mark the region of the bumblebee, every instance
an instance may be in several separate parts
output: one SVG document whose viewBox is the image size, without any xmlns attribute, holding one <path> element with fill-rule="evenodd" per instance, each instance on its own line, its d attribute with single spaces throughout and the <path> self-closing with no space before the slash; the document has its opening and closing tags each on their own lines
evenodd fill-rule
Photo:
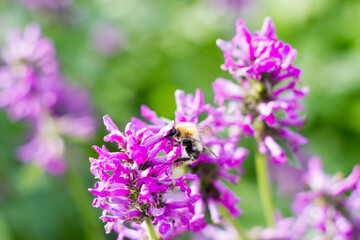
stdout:
<svg viewBox="0 0 360 240">
<path fill-rule="evenodd" d="M 182 156 L 174 161 L 176 163 L 181 162 L 185 162 L 188 164 L 195 162 L 199 158 L 201 153 L 206 151 L 212 153 L 216 158 L 217 156 L 201 141 L 200 136 L 209 137 L 213 135 L 213 131 L 211 127 L 207 126 L 197 126 L 191 123 L 187 122 L 181 122 L 174 127 L 169 133 L 166 137 L 172 137 L 176 138 L 178 142 L 183 148 Z"/>
</svg>

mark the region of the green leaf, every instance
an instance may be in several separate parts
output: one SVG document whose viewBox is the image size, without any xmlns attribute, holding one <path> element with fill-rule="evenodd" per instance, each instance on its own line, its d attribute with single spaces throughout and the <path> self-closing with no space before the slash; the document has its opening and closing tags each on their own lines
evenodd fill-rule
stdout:
<svg viewBox="0 0 360 240">
<path fill-rule="evenodd" d="M 277 141 L 277 142 L 284 151 L 285 151 L 288 163 L 293 166 L 297 169 L 302 169 L 302 167 L 297 157 L 292 150 L 285 141 Z"/>
</svg>

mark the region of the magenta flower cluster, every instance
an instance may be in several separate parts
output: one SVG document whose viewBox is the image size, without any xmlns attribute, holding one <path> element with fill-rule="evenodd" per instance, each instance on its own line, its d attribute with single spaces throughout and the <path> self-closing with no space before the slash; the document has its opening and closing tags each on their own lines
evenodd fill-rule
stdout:
<svg viewBox="0 0 360 240">
<path fill-rule="evenodd" d="M 221 105 L 227 104 L 230 113 L 234 118 L 234 122 L 239 126 L 239 133 L 255 136 L 259 146 L 260 153 L 269 155 L 271 160 L 275 163 L 284 163 L 287 159 L 285 147 L 289 147 L 296 151 L 298 146 L 306 143 L 307 139 L 295 132 L 290 128 L 301 128 L 306 119 L 298 114 L 305 108 L 299 102 L 309 91 L 308 87 L 298 88 L 300 70 L 292 65 L 297 53 L 291 46 L 277 39 L 275 27 L 271 19 L 267 16 L 260 31 L 252 35 L 241 20 L 236 21 L 236 34 L 231 41 L 217 40 L 217 44 L 224 53 L 225 62 L 222 66 L 222 70 L 226 70 L 233 76 L 233 80 L 218 78 L 213 84 L 215 95 L 215 101 Z M 288 146 L 280 146 L 281 142 Z"/>
<path fill-rule="evenodd" d="M 226 132 L 231 123 L 226 117 L 224 113 L 226 109 L 222 107 L 215 108 L 209 104 L 204 104 L 203 94 L 198 88 L 194 97 L 191 93 L 186 95 L 183 91 L 179 90 L 175 91 L 175 99 L 177 108 L 175 112 L 175 124 L 183 122 L 190 122 L 197 126 L 206 126 L 211 127 L 214 131 L 213 136 L 202 139 L 203 143 L 213 150 L 216 156 L 203 152 L 197 160 L 188 167 L 188 171 L 200 177 L 192 183 L 192 189 L 202 196 L 201 200 L 195 204 L 197 211 L 196 218 L 197 230 L 201 230 L 205 225 L 204 217 L 207 205 L 212 222 L 216 224 L 221 224 L 221 217 L 218 204 L 220 204 L 227 208 L 233 217 L 237 217 L 242 213 L 237 205 L 241 200 L 220 180 L 225 180 L 235 185 L 240 179 L 239 175 L 242 171 L 241 164 L 248 154 L 247 150 L 241 147 L 236 147 L 240 136 L 232 136 Z M 141 110 L 141 114 L 151 123 L 150 128 L 157 132 L 161 126 L 165 126 L 164 118 L 160 118 L 146 106 L 142 106 Z M 131 121 L 138 126 L 145 127 L 148 125 L 135 117 Z M 199 115 L 206 116 L 204 120 L 199 121 Z M 235 169 L 236 174 L 228 172 Z"/>
<path fill-rule="evenodd" d="M 69 84 L 61 74 L 60 67 L 56 57 L 54 46 L 50 39 L 42 36 L 40 27 L 36 22 L 26 26 L 25 31 L 15 31 L 8 35 L 6 44 L 1 51 L 1 55 L 4 65 L 0 66 L 0 108 L 6 109 L 10 117 L 15 121 L 23 120 L 28 122 L 32 129 L 32 139 L 26 144 L 20 147 L 18 153 L 21 160 L 26 162 L 32 161 L 52 174 L 63 174 L 66 168 L 65 153 L 65 144 L 62 136 L 71 136 L 85 139 L 93 134 L 95 127 L 95 121 L 91 113 L 91 109 L 86 92 Z"/>
<path fill-rule="evenodd" d="M 168 238 L 181 231 L 190 230 L 191 221 L 195 213 L 193 204 L 201 197 L 196 193 L 185 183 L 196 180 L 198 176 L 194 174 L 184 174 L 176 177 L 173 171 L 173 162 L 181 155 L 181 147 L 173 144 L 173 140 L 165 137 L 174 126 L 174 122 L 170 122 L 155 133 L 149 128 L 138 128 L 132 123 L 128 123 L 123 133 L 120 131 L 107 114 L 104 118 L 104 125 L 110 133 L 103 138 L 105 142 L 115 142 L 119 149 L 118 152 L 110 152 L 105 146 L 101 148 L 96 146 L 93 147 L 99 155 L 98 159 L 90 158 L 91 166 L 91 171 L 98 180 L 94 189 L 88 189 L 97 197 L 92 206 L 104 208 L 103 215 L 99 218 L 107 223 L 105 227 L 107 233 L 113 229 L 119 233 L 120 238 L 125 237 L 132 239 L 145 239 L 140 235 L 146 236 L 147 229 L 144 221 L 148 221 L 157 226 L 158 232 Z M 125 222 L 133 223 L 131 228 L 124 226 Z"/>
</svg>

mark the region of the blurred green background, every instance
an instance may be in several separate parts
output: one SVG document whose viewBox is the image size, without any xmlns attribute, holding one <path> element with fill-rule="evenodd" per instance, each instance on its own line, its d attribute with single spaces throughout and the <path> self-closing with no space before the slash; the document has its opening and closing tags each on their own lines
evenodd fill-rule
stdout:
<svg viewBox="0 0 360 240">
<path fill-rule="evenodd" d="M 107 113 L 121 128 L 134 116 L 139 116 L 140 104 L 146 104 L 161 116 L 172 118 L 175 109 L 174 94 L 175 89 L 183 89 L 188 93 L 194 93 L 197 87 L 203 90 L 206 102 L 211 102 L 214 97 L 211 84 L 217 77 L 231 77 L 219 69 L 224 57 L 214 41 L 219 38 L 228 40 L 235 34 L 235 19 L 242 17 L 251 31 L 260 29 L 264 16 L 271 16 L 275 22 L 279 38 L 299 50 L 295 65 L 303 70 L 302 81 L 312 89 L 304 102 L 307 107 L 308 120 L 303 133 L 310 139 L 306 152 L 318 155 L 323 159 L 326 170 L 331 173 L 342 171 L 348 174 L 354 164 L 359 163 L 360 149 L 360 2 L 353 0 L 270 0 L 244 1 L 208 0 L 77 0 L 65 10 L 55 12 L 42 9 L 31 9 L 15 0 L 1 0 L 0 5 L 0 45 L 3 46 L 6 33 L 15 28 L 23 29 L 27 23 L 35 21 L 41 24 L 44 34 L 54 41 L 64 74 L 72 83 L 81 85 L 89 90 L 99 121 L 99 126 L 95 137 L 87 142 L 68 141 L 68 160 L 72 170 L 63 177 L 50 176 L 33 166 L 19 162 L 15 154 L 16 147 L 27 141 L 26 124 L 11 121 L 3 110 L 0 115 L 0 239 L 102 239 L 95 234 L 105 236 L 101 220 L 92 221 L 86 218 L 98 218 L 100 211 L 91 207 L 93 197 L 85 190 L 95 182 L 89 171 L 88 156 L 97 157 L 90 145 L 102 145 L 105 131 L 100 119 Z M 241 183 L 233 188 L 243 200 L 240 206 L 245 212 L 238 220 L 246 227 L 264 223 L 257 192 L 252 155 L 245 160 L 245 174 Z M 94 36 L 101 34 L 101 26 L 110 26 L 117 31 L 119 43 L 111 54 L 105 54 L 96 50 Z M 287 198 L 276 197 L 278 206 L 288 213 Z M 244 145 L 253 149 L 253 142 L 245 140 Z M 116 239 L 115 234 L 109 234 L 106 239 Z M 70 187 L 68 183 L 73 183 L 75 187 Z"/>
</svg>

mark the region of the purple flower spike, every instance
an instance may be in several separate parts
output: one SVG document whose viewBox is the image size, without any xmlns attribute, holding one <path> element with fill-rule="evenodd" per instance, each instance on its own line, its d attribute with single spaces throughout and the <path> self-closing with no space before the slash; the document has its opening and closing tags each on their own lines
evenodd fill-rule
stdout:
<svg viewBox="0 0 360 240">
<path fill-rule="evenodd" d="M 126 222 L 136 223 L 136 231 L 146 233 L 146 227 L 142 223 L 149 219 L 162 235 L 167 236 L 189 228 L 192 219 L 194 215 L 193 205 L 201 196 L 193 193 L 185 181 L 190 182 L 196 179 L 197 175 L 185 174 L 178 178 L 174 178 L 172 170 L 174 160 L 181 156 L 181 147 L 173 144 L 173 139 L 165 137 L 172 128 L 174 123 L 165 124 L 156 132 L 146 128 L 139 129 L 132 123 L 128 123 L 123 134 L 107 114 L 104 118 L 104 124 L 110 133 L 104 140 L 118 143 L 119 152 L 109 152 L 105 147 L 101 148 L 94 146 L 94 148 L 99 155 L 98 159 L 89 158 L 91 165 L 90 170 L 98 181 L 93 189 L 88 190 L 97 197 L 92 206 L 104 208 L 103 215 L 99 218 L 107 223 L 105 227 L 107 233 L 113 230 L 119 233 L 119 239 L 123 236 L 131 238 L 128 234 L 132 232 L 130 228 L 115 227 L 121 226 Z M 176 194 L 176 202 L 171 199 L 172 194 Z"/>
<path fill-rule="evenodd" d="M 220 239 L 233 240 L 239 239 L 239 236 L 237 231 L 234 227 L 234 226 L 227 222 L 226 221 L 223 225 L 223 229 L 215 225 L 207 225 L 202 231 L 195 234 L 193 238 L 193 239 L 200 240 L 216 240 Z"/>
<path fill-rule="evenodd" d="M 68 84 L 60 72 L 54 46 L 50 39 L 42 36 L 40 26 L 35 23 L 28 24 L 24 31 L 15 31 L 7 36 L 7 43 L 1 50 L 1 55 L 4 65 L 0 67 L 0 108 L 6 109 L 9 115 L 14 121 L 23 120 L 28 121 L 32 127 L 32 138 L 29 142 L 18 149 L 19 159 L 25 162 L 33 162 L 38 166 L 55 175 L 62 175 L 66 169 L 64 136 L 76 137 L 84 140 L 89 138 L 95 130 L 95 121 L 91 113 L 91 108 L 87 94 L 82 90 Z"/>
<path fill-rule="evenodd" d="M 54 175 L 61 175 L 65 172 L 66 168 L 66 162 L 63 157 L 64 153 L 64 144 L 63 139 L 58 136 L 49 137 L 44 139 L 40 136 L 36 136 L 38 137 L 33 138 L 30 142 L 18 148 L 18 154 L 20 159 L 25 162 L 34 161 L 41 168 L 46 169 L 50 173 Z"/>
<path fill-rule="evenodd" d="M 229 41 L 217 40 L 218 47 L 223 51 L 225 60 L 222 69 L 227 70 L 233 76 L 234 81 L 219 78 L 214 82 L 215 102 L 227 105 L 228 113 L 234 120 L 234 124 L 240 129 L 234 132 L 241 134 L 255 135 L 261 153 L 268 153 L 271 160 L 275 163 L 284 163 L 287 159 L 285 152 L 289 146 L 293 151 L 298 151 L 298 146 L 306 143 L 307 139 L 297 133 L 292 131 L 289 127 L 301 128 L 305 121 L 304 117 L 299 116 L 299 112 L 304 110 L 304 106 L 299 103 L 301 99 L 305 97 L 309 90 L 308 87 L 298 88 L 300 70 L 292 65 L 298 52 L 290 46 L 277 39 L 275 31 L 275 26 L 271 18 L 266 17 L 260 31 L 251 34 L 242 20 L 238 20 L 236 27 L 236 35 Z M 288 144 L 281 147 L 277 142 L 283 138 Z"/>
<path fill-rule="evenodd" d="M 10 116 L 15 120 L 18 120 L 25 117 L 30 118 L 37 118 L 46 108 L 51 107 L 56 103 L 59 84 L 58 79 L 60 78 L 59 71 L 59 65 L 55 57 L 55 51 L 52 42 L 48 39 L 41 36 L 40 26 L 34 23 L 27 25 L 23 33 L 19 31 L 14 32 L 7 37 L 7 45 L 2 49 L 1 54 L 2 58 L 7 65 L 0 67 L 0 107 L 6 107 Z"/>
<path fill-rule="evenodd" d="M 241 165 L 248 153 L 246 149 L 236 146 L 239 140 L 239 136 L 232 136 L 231 133 L 225 133 L 228 128 L 238 124 L 238 120 L 225 114 L 225 108 L 223 106 L 216 108 L 208 104 L 204 104 L 203 95 L 198 88 L 195 95 L 190 94 L 186 94 L 181 90 L 177 90 L 175 93 L 176 106 L 174 126 L 182 122 L 192 123 L 196 126 L 209 127 L 213 130 L 213 136 L 201 137 L 201 141 L 214 152 L 217 157 L 207 151 L 203 151 L 198 159 L 192 164 L 188 166 L 188 172 L 193 174 L 186 174 L 187 177 L 192 176 L 198 176 L 198 178 L 192 178 L 186 180 L 192 180 L 191 190 L 179 178 L 175 182 L 175 186 L 180 186 L 181 191 L 186 192 L 188 196 L 197 193 L 201 193 L 201 200 L 195 203 L 195 214 L 194 219 L 190 224 L 195 231 L 201 230 L 205 225 L 205 206 L 208 206 L 212 221 L 216 224 L 221 224 L 222 220 L 219 214 L 218 203 L 227 208 L 232 216 L 237 217 L 241 212 L 237 205 L 240 201 L 231 190 L 224 185 L 221 180 L 225 180 L 235 184 L 240 180 L 240 175 L 243 171 Z M 141 106 L 141 114 L 152 124 L 148 125 L 139 119 L 133 119 L 132 122 L 138 127 L 146 127 L 156 133 L 160 133 L 160 129 L 166 126 L 167 122 L 163 118 L 159 118 L 156 113 L 144 106 Z M 220 85 L 218 91 L 222 94 L 218 101 L 233 94 L 232 98 L 240 100 L 242 96 L 238 96 L 236 90 L 240 90 L 241 87 L 225 79 L 218 79 L 214 84 L 215 88 L 218 83 Z M 205 115 L 205 119 L 199 122 L 199 115 Z M 221 86 L 223 84 L 229 84 L 225 88 Z M 228 172 L 233 170 L 233 174 Z"/>
<path fill-rule="evenodd" d="M 91 43 L 95 50 L 104 55 L 109 55 L 111 56 L 116 54 L 124 47 L 126 37 L 123 31 L 120 31 L 119 27 L 111 23 L 107 22 L 99 22 L 92 27 L 90 37 Z"/>
</svg>

